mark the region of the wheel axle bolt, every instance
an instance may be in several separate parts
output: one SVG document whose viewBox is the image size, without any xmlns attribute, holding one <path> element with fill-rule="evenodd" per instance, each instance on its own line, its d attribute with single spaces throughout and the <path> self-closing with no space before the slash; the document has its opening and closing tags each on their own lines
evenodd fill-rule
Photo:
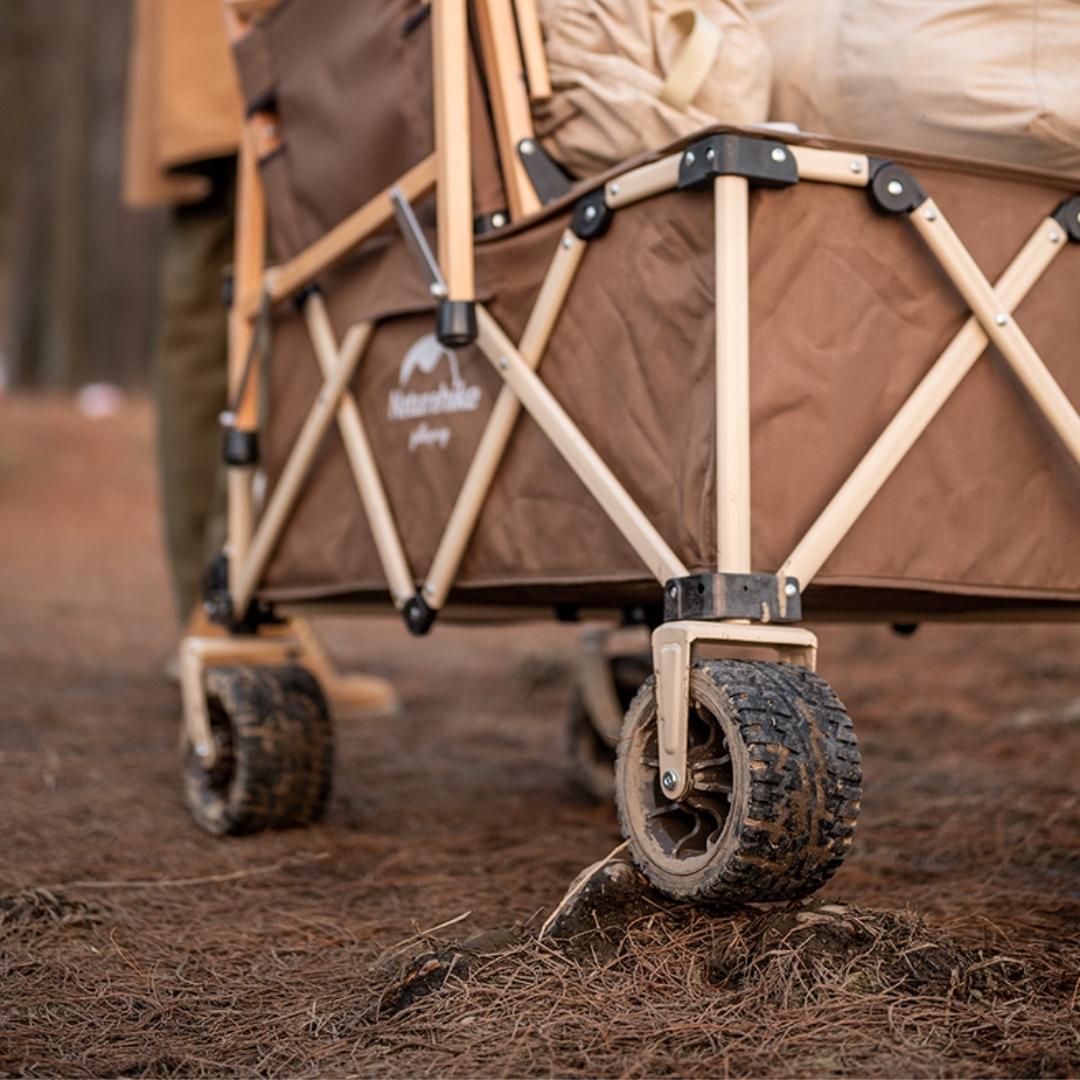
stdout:
<svg viewBox="0 0 1080 1080">
<path fill-rule="evenodd" d="M 675 789 L 678 781 L 678 776 L 674 771 L 668 770 L 663 773 L 661 781 L 663 788 L 667 791 L 671 791 Z"/>
</svg>

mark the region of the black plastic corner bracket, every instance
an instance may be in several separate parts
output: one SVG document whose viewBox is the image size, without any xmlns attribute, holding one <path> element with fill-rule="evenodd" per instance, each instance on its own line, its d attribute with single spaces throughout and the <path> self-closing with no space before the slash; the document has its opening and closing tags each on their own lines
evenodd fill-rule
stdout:
<svg viewBox="0 0 1080 1080">
<path fill-rule="evenodd" d="M 728 133 L 709 136 L 692 144 L 684 150 L 680 160 L 678 189 L 701 187 L 719 176 L 738 176 L 746 178 L 752 185 L 777 188 L 797 184 L 799 179 L 796 161 L 789 148 L 779 141 Z"/>
<path fill-rule="evenodd" d="M 925 191 L 913 175 L 904 167 L 883 159 L 870 158 L 870 183 L 867 190 L 876 209 L 885 213 L 911 213 L 924 203 L 928 197 Z"/>
<path fill-rule="evenodd" d="M 421 594 L 417 594 L 405 604 L 402 612 L 406 626 L 409 632 L 415 636 L 423 636 L 427 634 L 434 622 L 438 612 L 429 606 Z"/>
<path fill-rule="evenodd" d="M 439 302 L 436 317 L 436 335 L 438 340 L 444 347 L 455 348 L 467 346 L 475 340 L 477 333 L 475 302 L 444 299 Z"/>
<path fill-rule="evenodd" d="M 297 311 L 302 312 L 308 301 L 311 297 L 320 293 L 321 291 L 320 287 L 314 282 L 309 282 L 296 293 L 293 298 L 293 305 Z"/>
<path fill-rule="evenodd" d="M 575 205 L 570 225 L 570 229 L 578 239 L 589 241 L 596 239 L 604 235 L 610 226 L 614 211 L 605 203 L 604 188 L 599 188 L 582 197 Z"/>
<path fill-rule="evenodd" d="M 282 621 L 271 604 L 254 599 L 249 604 L 247 610 L 238 616 L 235 611 L 229 589 L 229 561 L 224 552 L 219 552 L 204 568 L 200 585 L 203 610 L 210 622 L 227 628 L 231 633 L 241 635 L 254 635 L 262 625 L 279 625 Z"/>
<path fill-rule="evenodd" d="M 776 575 L 755 573 L 742 574 L 705 572 L 669 580 L 665 585 L 664 621 L 742 619 L 758 623 L 796 623 L 802 619 L 801 598 L 797 581 L 789 576 L 782 582 Z"/>
<path fill-rule="evenodd" d="M 1076 195 L 1063 202 L 1051 216 L 1062 226 L 1071 242 L 1080 242 L 1080 195 Z"/>
<path fill-rule="evenodd" d="M 244 467 L 257 465 L 259 459 L 258 432 L 241 430 L 231 426 L 225 430 L 223 445 L 223 460 L 225 465 L 231 467 Z"/>
<path fill-rule="evenodd" d="M 570 178 L 535 139 L 527 138 L 519 141 L 516 148 L 520 160 L 541 203 L 546 205 L 562 196 L 570 189 L 572 182 Z"/>
</svg>

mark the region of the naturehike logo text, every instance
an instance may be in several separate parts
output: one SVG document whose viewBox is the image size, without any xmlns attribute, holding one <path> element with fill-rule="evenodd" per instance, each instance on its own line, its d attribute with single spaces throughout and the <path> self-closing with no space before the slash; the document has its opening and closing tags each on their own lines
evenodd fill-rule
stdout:
<svg viewBox="0 0 1080 1080">
<path fill-rule="evenodd" d="M 410 432 L 408 448 L 411 453 L 424 446 L 445 449 L 451 438 L 451 430 L 446 427 L 429 428 L 424 418 L 472 412 L 478 408 L 482 395 L 481 387 L 466 383 L 461 376 L 457 353 L 441 345 L 432 333 L 417 340 L 407 351 L 399 372 L 399 387 L 389 392 L 387 416 L 392 421 L 422 421 Z M 406 388 L 417 372 L 429 376 L 438 372 L 445 374 L 435 389 L 414 391 Z"/>
<path fill-rule="evenodd" d="M 425 391 L 391 390 L 388 402 L 388 419 L 395 421 L 415 420 L 433 416 L 470 412 L 478 408 L 482 393 L 481 387 L 465 383 L 461 376 L 456 353 L 441 346 L 434 335 L 426 335 L 411 346 L 401 365 L 399 383 L 404 388 L 417 371 L 430 375 L 444 362 L 451 381 L 441 381 L 435 390 Z"/>
</svg>

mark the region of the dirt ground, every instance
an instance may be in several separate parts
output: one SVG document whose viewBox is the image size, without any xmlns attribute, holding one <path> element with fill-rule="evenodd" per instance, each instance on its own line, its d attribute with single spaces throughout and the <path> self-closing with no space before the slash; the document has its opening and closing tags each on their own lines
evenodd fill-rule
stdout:
<svg viewBox="0 0 1080 1080">
<path fill-rule="evenodd" d="M 160 674 L 174 637 L 156 519 L 150 411 L 136 402 L 111 419 L 89 421 L 64 402 L 0 400 L 0 1075 L 624 1075 L 1077 1076 L 1080 1059 L 1080 626 L 928 627 L 903 640 L 884 627 L 822 628 L 822 669 L 855 717 L 866 772 L 863 814 L 851 857 L 817 903 L 792 909 L 721 913 L 659 907 L 634 917 L 626 933 L 570 951 L 535 941 L 535 930 L 577 872 L 618 842 L 614 813 L 574 795 L 563 745 L 574 628 L 448 629 L 411 641 L 395 619 L 329 625 L 329 639 L 342 662 L 391 677 L 405 702 L 401 716 L 338 725 L 338 770 L 329 819 L 315 829 L 217 842 L 194 829 L 181 801 L 176 768 L 178 693 Z"/>
</svg>

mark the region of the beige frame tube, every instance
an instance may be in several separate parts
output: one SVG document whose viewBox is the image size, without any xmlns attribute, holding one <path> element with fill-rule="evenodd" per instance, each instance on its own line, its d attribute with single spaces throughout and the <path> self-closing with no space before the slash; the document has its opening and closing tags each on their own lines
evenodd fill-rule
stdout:
<svg viewBox="0 0 1080 1080">
<path fill-rule="evenodd" d="M 337 411 L 337 422 L 371 532 L 388 584 L 395 608 L 401 610 L 414 594 L 414 582 L 363 421 L 354 396 L 347 388 L 342 394 Z M 324 378 L 331 379 L 337 363 L 338 350 L 325 301 L 320 293 L 314 291 L 304 303 L 304 313 L 313 347 Z"/>
<path fill-rule="evenodd" d="M 244 369 L 254 338 L 253 315 L 248 317 L 237 300 L 246 292 L 257 290 L 264 270 L 266 217 L 265 198 L 259 173 L 252 121 L 247 120 L 243 129 L 237 162 L 237 220 L 235 237 L 233 298 L 228 317 L 228 376 L 229 398 L 236 410 L 230 422 L 240 431 L 253 432 L 258 429 L 258 407 L 260 374 L 257 363 L 253 363 L 245 381 Z M 230 592 L 239 584 L 239 566 L 247 558 L 254 527 L 253 465 L 231 465 L 226 468 L 227 509 L 226 514 L 228 568 Z"/>
<path fill-rule="evenodd" d="M 424 600 L 435 611 L 443 607 L 520 412 L 520 403 L 511 388 L 504 385 L 497 398 L 430 567 L 423 589 Z M 519 347 L 522 358 L 532 371 L 538 367 L 587 246 L 568 229 L 561 238 L 523 333 Z"/>
<path fill-rule="evenodd" d="M 475 295 L 474 274 L 472 176 L 469 102 L 467 0 L 432 0 L 433 79 L 437 173 L 436 191 L 439 259 L 447 287 L 449 301 L 472 301 Z"/>
<path fill-rule="evenodd" d="M 295 502 L 314 455 L 337 411 L 340 400 L 364 351 L 373 329 L 373 323 L 363 322 L 350 327 L 344 338 L 337 363 L 331 375 L 325 381 L 303 425 L 272 494 L 258 522 L 247 557 L 240 568 L 238 584 L 232 598 L 235 613 L 240 617 L 245 612 Z"/>
<path fill-rule="evenodd" d="M 651 574 L 662 584 L 671 578 L 687 576 L 688 570 L 633 500 L 592 446 L 518 351 L 505 333 L 483 305 L 477 305 L 478 338 L 477 345 L 551 442 L 645 564 Z"/>
<path fill-rule="evenodd" d="M 751 564 L 750 519 L 750 388 L 748 252 L 748 182 L 745 177 L 723 176 L 714 180 L 715 264 L 715 420 L 717 501 L 716 505 L 717 567 L 720 573 L 749 573 Z"/>
<path fill-rule="evenodd" d="M 297 292 L 380 229 L 393 220 L 394 212 L 390 192 L 396 185 L 410 202 L 416 202 L 435 188 L 437 178 L 436 155 L 431 154 L 332 229 L 287 262 L 267 269 L 260 282 L 241 292 L 241 309 L 250 318 L 254 318 L 264 300 L 278 302 Z"/>
<path fill-rule="evenodd" d="M 974 316 L 970 317 L 824 509 L 780 569 L 779 575 L 795 577 L 803 588 L 810 583 L 985 350 L 989 340 Z M 1061 228 L 1049 217 L 1038 227 L 998 281 L 996 291 L 1002 310 L 1012 313 L 1065 246 Z"/>
<path fill-rule="evenodd" d="M 915 227 L 978 320 L 987 336 L 998 349 L 1077 464 L 1080 465 L 1080 416 L 1051 374 L 1037 352 L 994 290 L 933 200 L 928 198 L 922 206 L 909 215 Z"/>
<path fill-rule="evenodd" d="M 534 139 L 532 116 L 511 0 L 475 0 L 476 26 L 490 93 L 491 108 L 504 185 L 511 217 L 515 220 L 539 210 L 541 203 L 518 152 L 518 145 L 524 140 Z"/>
</svg>

